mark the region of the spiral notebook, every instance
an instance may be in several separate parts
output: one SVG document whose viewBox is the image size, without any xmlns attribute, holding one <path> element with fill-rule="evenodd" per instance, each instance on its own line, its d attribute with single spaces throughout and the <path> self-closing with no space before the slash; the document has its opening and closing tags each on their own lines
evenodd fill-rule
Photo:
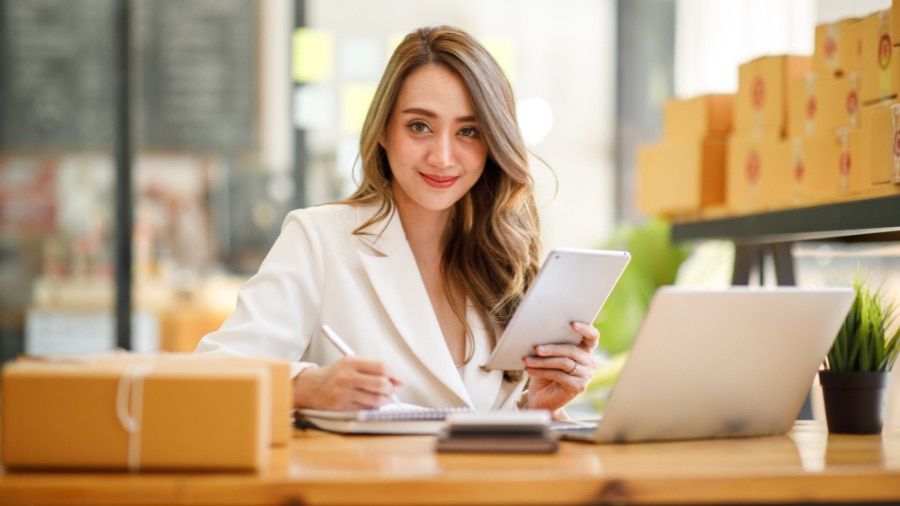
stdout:
<svg viewBox="0 0 900 506">
<path fill-rule="evenodd" d="M 379 409 L 351 411 L 338 411 L 307 409 L 297 409 L 295 413 L 295 426 L 302 428 L 315 428 L 332 432 L 363 434 L 438 434 L 446 424 L 446 418 L 449 413 L 471 411 L 470 407 L 458 406 L 433 408 L 401 403 L 386 405 Z"/>
</svg>

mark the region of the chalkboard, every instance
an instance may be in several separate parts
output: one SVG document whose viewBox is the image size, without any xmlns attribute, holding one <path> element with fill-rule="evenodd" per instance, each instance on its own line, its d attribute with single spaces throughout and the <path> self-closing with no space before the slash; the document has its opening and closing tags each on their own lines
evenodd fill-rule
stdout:
<svg viewBox="0 0 900 506">
<path fill-rule="evenodd" d="M 112 12 L 110 0 L 3 0 L 0 4 L 0 123 L 0 146 L 26 148 L 56 147 L 67 148 L 108 146 L 112 137 L 112 48 L 111 44 Z"/>
<path fill-rule="evenodd" d="M 168 150 L 242 150 L 255 147 L 257 77 L 256 4 L 255 0 L 131 0 L 131 101 L 135 147 Z M 109 149 L 113 139 L 114 103 L 113 24 L 114 0 L 1 0 L 0 5 L 0 147 L 16 149 Z"/>
<path fill-rule="evenodd" d="M 134 4 L 134 54 L 138 54 L 135 79 L 137 101 L 138 136 L 144 144 L 154 147 L 237 150 L 255 145 L 256 97 L 256 2 L 248 0 L 141 0 Z"/>
</svg>

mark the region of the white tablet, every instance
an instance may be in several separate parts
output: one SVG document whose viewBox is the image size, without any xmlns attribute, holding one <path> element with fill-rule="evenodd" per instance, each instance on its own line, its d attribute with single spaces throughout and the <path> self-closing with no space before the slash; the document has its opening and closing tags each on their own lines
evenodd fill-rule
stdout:
<svg viewBox="0 0 900 506">
<path fill-rule="evenodd" d="M 582 337 L 571 329 L 570 323 L 574 321 L 593 322 L 630 260 L 629 252 L 583 249 L 556 249 L 550 252 L 509 323 L 484 367 L 499 370 L 524 370 L 524 357 L 534 354 L 534 347 L 539 344 L 558 343 L 579 343 Z"/>
</svg>

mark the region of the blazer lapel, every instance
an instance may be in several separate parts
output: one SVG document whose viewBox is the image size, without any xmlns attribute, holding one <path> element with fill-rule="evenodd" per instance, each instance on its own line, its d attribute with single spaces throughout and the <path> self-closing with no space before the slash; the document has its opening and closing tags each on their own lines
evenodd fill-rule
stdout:
<svg viewBox="0 0 900 506">
<path fill-rule="evenodd" d="M 474 307 L 467 307 L 467 320 L 473 334 L 475 349 L 473 356 L 463 369 L 463 381 L 472 398 L 474 407 L 479 411 L 499 410 L 507 398 L 500 393 L 503 383 L 503 371 L 495 370 L 488 370 L 481 367 L 488 359 L 491 351 L 488 332 Z"/>
<path fill-rule="evenodd" d="M 395 212 L 388 219 L 381 233 L 371 236 L 363 236 L 378 255 L 371 255 L 364 252 L 359 253 L 362 263 L 380 301 L 391 319 L 399 334 L 415 355 L 438 382 L 446 386 L 451 396 L 457 398 L 459 402 L 474 408 L 473 403 L 445 345 L 439 324 L 411 250 L 407 242 L 399 218 Z"/>
</svg>

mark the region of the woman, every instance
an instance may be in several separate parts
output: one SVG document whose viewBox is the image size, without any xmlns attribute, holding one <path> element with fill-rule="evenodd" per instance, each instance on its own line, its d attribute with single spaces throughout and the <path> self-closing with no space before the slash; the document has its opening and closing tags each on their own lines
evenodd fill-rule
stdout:
<svg viewBox="0 0 900 506">
<path fill-rule="evenodd" d="M 428 406 L 466 405 L 478 410 L 529 408 L 550 410 L 557 419 L 564 416 L 563 406 L 584 390 L 596 367 L 590 352 L 597 344 L 598 332 L 589 324 L 573 322 L 573 329 L 584 337 L 579 345 L 536 346 L 536 356 L 525 359 L 527 376 L 480 369 L 534 277 L 540 262 L 539 226 L 526 149 L 516 122 L 513 92 L 495 61 L 484 48 L 466 33 L 451 27 L 422 28 L 408 35 L 394 52 L 376 92 L 363 127 L 360 150 L 363 179 L 356 193 L 342 202 L 292 212 L 286 218 L 281 233 L 257 273 L 241 288 L 236 309 L 219 330 L 204 337 L 196 351 L 282 357 L 293 361 L 295 406 L 325 409 L 357 409 L 381 407 L 394 394 L 403 402 Z M 322 325 L 330 325 L 357 354 L 347 357 L 319 333 Z"/>
</svg>

